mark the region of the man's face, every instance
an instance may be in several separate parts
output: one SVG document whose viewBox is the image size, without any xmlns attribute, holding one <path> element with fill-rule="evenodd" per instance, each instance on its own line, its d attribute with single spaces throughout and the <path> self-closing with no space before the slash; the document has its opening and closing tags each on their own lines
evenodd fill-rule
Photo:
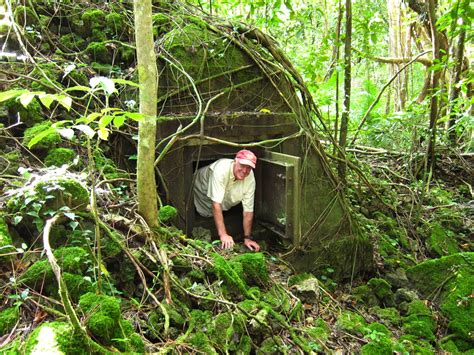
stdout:
<svg viewBox="0 0 474 355">
<path fill-rule="evenodd" d="M 250 166 L 241 164 L 236 161 L 233 168 L 233 172 L 234 176 L 237 180 L 242 180 L 246 178 L 249 175 L 252 168 Z"/>
</svg>

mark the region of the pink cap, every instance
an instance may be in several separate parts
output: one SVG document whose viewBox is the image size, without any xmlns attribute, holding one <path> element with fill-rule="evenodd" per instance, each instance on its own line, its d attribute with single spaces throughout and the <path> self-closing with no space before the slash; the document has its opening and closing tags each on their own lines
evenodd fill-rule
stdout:
<svg viewBox="0 0 474 355">
<path fill-rule="evenodd" d="M 255 169 L 256 165 L 257 158 L 253 152 L 252 152 L 248 150 L 244 149 L 237 152 L 236 157 L 236 161 L 241 164 L 250 166 Z"/>
</svg>

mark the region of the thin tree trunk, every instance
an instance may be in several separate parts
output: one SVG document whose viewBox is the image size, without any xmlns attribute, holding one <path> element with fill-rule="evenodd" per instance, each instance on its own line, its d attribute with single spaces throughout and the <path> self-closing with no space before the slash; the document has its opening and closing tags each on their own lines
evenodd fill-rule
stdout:
<svg viewBox="0 0 474 355">
<path fill-rule="evenodd" d="M 458 111 L 456 109 L 458 96 L 459 98 L 460 88 L 459 84 L 461 79 L 461 75 L 463 70 L 464 53 L 466 30 L 470 21 L 466 14 L 468 5 L 468 0 L 463 0 L 460 8 L 464 10 L 461 17 L 462 22 L 461 25 L 458 42 L 455 52 L 454 58 L 455 64 L 453 71 L 449 99 L 449 120 L 447 126 L 449 140 L 452 145 L 456 144 L 457 138 L 456 132 L 454 128 Z"/>
<path fill-rule="evenodd" d="M 440 71 L 437 70 L 432 73 L 431 88 L 430 111 L 429 132 L 429 136 L 427 152 L 427 164 L 425 167 L 425 172 L 432 172 L 435 164 L 436 127 L 438 118 L 438 95 Z M 434 0 L 427 0 L 428 4 L 428 12 L 430 24 L 433 48 L 433 61 L 435 62 L 439 61 L 440 57 L 439 35 L 436 27 L 435 8 Z"/>
<path fill-rule="evenodd" d="M 347 139 L 348 126 L 350 109 L 351 85 L 351 51 L 352 29 L 352 13 L 351 0 L 346 0 L 346 27 L 345 32 L 344 55 L 344 92 L 343 109 L 341 117 L 341 124 L 339 140 L 339 144 L 344 155 L 345 155 L 345 151 Z M 346 163 L 343 161 L 339 163 L 338 170 L 339 176 L 344 184 L 346 180 Z M 345 160 L 345 156 L 341 157 Z"/>
<path fill-rule="evenodd" d="M 334 48 L 335 65 L 337 66 L 339 64 L 340 54 L 340 36 L 342 19 L 343 11 L 341 3 L 341 0 L 339 0 L 338 13 L 338 18 L 336 32 L 336 36 Z M 339 104 L 339 71 L 336 71 L 336 87 L 335 108 L 335 112 L 334 135 L 334 140 L 336 143 L 338 138 Z"/>
<path fill-rule="evenodd" d="M 140 87 L 139 93 L 140 109 L 140 113 L 144 115 L 144 119 L 139 124 L 138 156 L 137 161 L 137 176 L 138 210 L 150 227 L 158 226 L 158 216 L 157 195 L 154 166 L 156 137 L 157 95 L 157 90 L 158 76 L 152 29 L 152 5 L 151 0 L 134 0 L 135 31 L 137 54 L 138 72 Z"/>
</svg>

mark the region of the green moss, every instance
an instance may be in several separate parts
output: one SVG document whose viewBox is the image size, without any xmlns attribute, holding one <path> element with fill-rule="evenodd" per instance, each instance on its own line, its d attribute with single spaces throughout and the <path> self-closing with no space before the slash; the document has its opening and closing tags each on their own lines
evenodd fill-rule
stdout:
<svg viewBox="0 0 474 355">
<path fill-rule="evenodd" d="M 356 313 L 348 311 L 343 311 L 336 321 L 336 326 L 340 329 L 348 332 L 352 334 L 356 334 L 360 335 L 363 333 L 363 329 L 367 326 L 365 319 L 360 315 Z"/>
<path fill-rule="evenodd" d="M 216 275 L 226 283 L 226 285 L 235 291 L 239 291 L 246 296 L 248 296 L 248 287 L 245 281 L 242 276 L 243 272 L 242 264 L 238 262 L 224 259 L 223 257 L 216 253 L 213 253 L 212 256 L 214 260 L 214 266 L 213 270 Z"/>
<path fill-rule="evenodd" d="M 54 279 L 54 275 L 51 266 L 47 260 L 40 260 L 31 265 L 20 278 L 19 281 L 24 283 L 29 286 L 35 288 L 41 286 L 43 282 L 47 283 L 51 283 Z"/>
<path fill-rule="evenodd" d="M 89 203 L 89 193 L 85 187 L 78 181 L 71 178 L 72 179 L 55 180 L 47 181 L 38 183 L 35 188 L 35 191 L 40 198 L 44 198 L 47 196 L 51 196 L 55 198 L 48 198 L 45 207 L 49 209 L 57 210 L 63 206 L 67 206 L 71 209 L 82 210 L 86 210 L 87 206 Z"/>
<path fill-rule="evenodd" d="M 452 232 L 444 228 L 438 223 L 433 223 L 431 227 L 431 234 L 430 234 L 428 246 L 431 250 L 436 256 L 440 256 L 451 255 L 459 252 L 457 244 L 458 244 Z"/>
<path fill-rule="evenodd" d="M 271 354 L 281 354 L 285 348 L 285 345 L 281 339 L 282 338 L 276 337 L 268 337 L 263 341 L 258 349 L 257 348 L 256 355 Z"/>
<path fill-rule="evenodd" d="M 442 312 L 449 320 L 448 327 L 455 337 L 454 341 L 461 351 L 466 351 L 470 348 L 474 348 L 474 341 L 472 337 L 474 333 L 474 299 L 472 293 L 474 282 L 474 273 L 471 265 L 471 269 L 462 269 L 457 272 L 448 292 L 440 306 Z"/>
<path fill-rule="evenodd" d="M 211 337 L 213 343 L 220 353 L 225 353 L 229 352 L 234 353 L 243 351 L 242 347 L 246 347 L 247 343 L 246 341 L 242 342 L 245 337 L 244 318 L 238 314 L 232 314 L 228 312 L 221 313 L 216 316 L 213 321 L 213 327 Z"/>
<path fill-rule="evenodd" d="M 387 298 L 388 297 L 392 296 L 393 298 L 393 294 L 391 290 L 391 286 L 386 280 L 379 278 L 373 278 L 368 281 L 367 285 L 371 288 L 377 297 L 382 300 Z"/>
<path fill-rule="evenodd" d="M 92 29 L 97 29 L 104 28 L 105 22 L 106 21 L 105 16 L 106 16 L 104 11 L 97 9 L 89 9 L 91 10 L 86 10 L 82 15 L 82 20 L 84 24 L 85 27 Z"/>
<path fill-rule="evenodd" d="M 20 167 L 20 163 L 22 156 L 21 152 L 17 150 L 16 150 L 8 152 L 4 152 L 2 156 L 6 160 L 0 160 L 0 171 L 1 171 L 6 175 L 14 175 L 18 173 L 18 168 Z"/>
<path fill-rule="evenodd" d="M 90 56 L 92 60 L 101 63 L 111 63 L 112 59 L 112 55 L 110 54 L 108 49 L 105 44 L 101 41 L 99 42 L 90 42 L 87 47 L 85 51 Z"/>
<path fill-rule="evenodd" d="M 369 310 L 371 313 L 375 313 L 380 319 L 382 322 L 388 325 L 396 326 L 400 325 L 401 321 L 401 318 L 399 312 L 396 308 L 391 307 L 383 308 L 383 309 L 377 306 L 375 307 L 374 307 Z"/>
<path fill-rule="evenodd" d="M 352 295 L 356 300 L 369 306 L 376 306 L 380 304 L 380 302 L 376 295 L 374 293 L 372 289 L 367 285 L 362 285 L 353 289 L 352 294 Z"/>
<path fill-rule="evenodd" d="M 272 308 L 278 311 L 282 312 L 287 313 L 291 311 L 292 301 L 287 291 L 277 284 L 274 284 L 267 292 L 262 295 L 262 300 L 272 306 Z"/>
<path fill-rule="evenodd" d="M 89 293 L 94 291 L 94 286 L 93 288 L 92 282 L 80 275 L 65 272 L 62 276 L 64 280 L 70 296 L 73 302 L 78 302 L 80 298 L 83 294 Z M 55 287 L 56 292 L 58 287 Z M 51 294 L 55 294 L 52 291 Z"/>
<path fill-rule="evenodd" d="M 210 340 L 206 334 L 202 332 L 197 332 L 199 333 L 191 334 L 188 338 L 188 342 L 195 347 L 195 349 L 199 351 L 200 353 L 211 354 L 218 354 L 216 350 L 211 344 Z"/>
<path fill-rule="evenodd" d="M 5 309 L 0 312 L 0 336 L 2 336 L 6 334 L 12 330 L 19 318 L 19 308 L 17 307 L 11 307 Z"/>
<path fill-rule="evenodd" d="M 287 283 L 289 287 L 299 283 L 308 279 L 315 278 L 315 277 L 313 274 L 304 272 L 306 273 L 301 273 L 294 275 L 290 276 Z"/>
<path fill-rule="evenodd" d="M 60 167 L 64 164 L 68 164 L 72 162 L 76 156 L 76 152 L 74 150 L 67 148 L 54 148 L 49 151 L 48 154 L 45 159 L 44 162 L 46 166 L 53 166 Z"/>
<path fill-rule="evenodd" d="M 311 340 L 319 341 L 323 341 L 323 342 L 327 341 L 331 332 L 331 330 L 327 324 L 322 318 L 318 318 L 314 323 L 314 326 L 305 329 L 305 333 L 309 336 Z"/>
<path fill-rule="evenodd" d="M 265 286 L 268 282 L 269 278 L 266 263 L 265 257 L 263 253 L 245 253 L 239 255 L 231 260 L 241 264 L 243 272 L 243 277 L 247 284 L 252 285 L 258 285 Z"/>
<path fill-rule="evenodd" d="M 119 327 L 117 327 L 116 332 L 112 341 L 113 346 L 122 352 L 141 353 L 145 353 L 145 347 L 142 339 L 135 331 L 132 324 L 127 320 L 121 320 L 119 323 Z"/>
<path fill-rule="evenodd" d="M 425 340 L 414 335 L 403 335 L 398 339 L 398 343 L 394 346 L 394 350 L 398 348 L 404 353 L 414 354 L 421 355 L 431 355 L 435 353 L 435 350 L 428 341 Z"/>
<path fill-rule="evenodd" d="M 413 335 L 419 338 L 425 339 L 429 341 L 434 341 L 435 339 L 433 332 L 431 323 L 424 320 L 411 320 L 408 322 L 403 324 L 403 329 L 406 334 Z"/>
<path fill-rule="evenodd" d="M 378 341 L 373 341 L 361 347 L 361 354 L 364 355 L 389 355 L 393 354 L 392 345 L 392 341 L 388 338 L 383 337 L 376 340 Z"/>
<path fill-rule="evenodd" d="M 8 227 L 4 218 L 1 214 L 0 216 L 0 254 L 5 254 L 10 252 L 14 252 L 16 250 L 13 244 L 12 238 L 9 232 Z M 0 264 L 3 262 L 11 260 L 11 257 L 7 256 L 0 256 Z"/>
<path fill-rule="evenodd" d="M 175 207 L 168 205 L 164 205 L 159 209 L 158 216 L 159 220 L 163 223 L 170 222 L 177 216 L 177 210 Z"/>
<path fill-rule="evenodd" d="M 117 36 L 118 35 L 124 30 L 125 24 L 123 16 L 119 13 L 115 12 L 111 12 L 105 16 L 105 20 L 107 31 L 112 34 Z"/>
<path fill-rule="evenodd" d="M 70 34 L 66 34 L 59 37 L 59 41 L 62 46 L 73 51 L 80 51 L 85 49 L 86 47 L 86 41 L 81 37 L 74 33 L 68 33 Z"/>
<path fill-rule="evenodd" d="M 51 127 L 52 123 L 48 121 L 42 123 L 36 124 L 30 128 L 26 129 L 24 133 L 23 142 L 24 146 L 28 146 L 31 141 L 37 136 L 45 134 L 31 149 L 33 150 L 38 149 L 48 149 L 52 148 L 60 142 L 61 142 L 61 138 L 59 134 Z"/>
<path fill-rule="evenodd" d="M 38 17 L 32 9 L 26 6 L 25 6 L 20 5 L 15 7 L 14 14 L 14 18 L 16 23 L 22 26 L 35 26 L 39 25 Z"/>
<path fill-rule="evenodd" d="M 16 99 L 11 99 L 5 102 L 5 105 L 8 110 L 10 116 L 14 116 L 15 117 L 19 116 L 21 120 L 27 127 L 31 127 L 36 124 L 43 122 L 45 119 L 45 115 L 43 114 L 41 105 L 36 98 L 30 102 L 26 108 Z"/>
<path fill-rule="evenodd" d="M 79 302 L 79 306 L 84 315 L 87 317 L 86 325 L 88 330 L 105 345 L 110 345 L 116 334 L 119 323 L 121 317 L 119 300 L 111 296 L 99 295 L 92 293 L 88 293 L 81 296 Z"/>
<path fill-rule="evenodd" d="M 47 322 L 35 329 L 28 337 L 22 347 L 25 350 L 21 352 L 23 353 L 31 354 L 35 353 L 39 354 L 44 353 L 85 354 L 90 353 L 90 349 L 87 348 L 87 342 L 79 335 L 74 334 L 72 328 L 68 323 L 60 322 Z"/>
<path fill-rule="evenodd" d="M 124 248 L 124 245 L 116 242 L 107 236 L 107 237 L 102 238 L 102 249 L 101 249 L 104 257 L 112 258 L 115 257 L 121 253 Z M 117 232 L 113 231 L 112 232 L 120 242 L 123 238 L 122 235 Z"/>
</svg>

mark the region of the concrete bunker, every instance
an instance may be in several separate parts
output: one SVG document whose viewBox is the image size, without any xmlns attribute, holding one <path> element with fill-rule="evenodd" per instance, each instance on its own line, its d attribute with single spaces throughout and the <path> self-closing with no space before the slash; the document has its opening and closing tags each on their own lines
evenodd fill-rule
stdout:
<svg viewBox="0 0 474 355">
<path fill-rule="evenodd" d="M 285 256 L 299 271 L 316 271 L 331 267 L 336 278 L 344 278 L 370 270 L 372 266 L 372 250 L 367 240 L 356 231 L 334 175 L 317 137 L 315 120 L 319 113 L 300 77 L 270 37 L 255 29 L 239 24 L 229 25 L 199 14 L 187 14 L 171 25 L 164 22 L 162 34 L 157 42 L 159 57 L 161 95 L 158 100 L 160 116 L 158 126 L 157 149 L 162 193 L 166 201 L 178 209 L 178 226 L 190 235 L 193 227 L 200 224 L 194 208 L 192 191 L 194 174 L 197 168 L 223 157 L 233 157 L 243 146 L 257 154 L 255 214 L 254 223 L 284 240 L 289 247 Z"/>
</svg>

